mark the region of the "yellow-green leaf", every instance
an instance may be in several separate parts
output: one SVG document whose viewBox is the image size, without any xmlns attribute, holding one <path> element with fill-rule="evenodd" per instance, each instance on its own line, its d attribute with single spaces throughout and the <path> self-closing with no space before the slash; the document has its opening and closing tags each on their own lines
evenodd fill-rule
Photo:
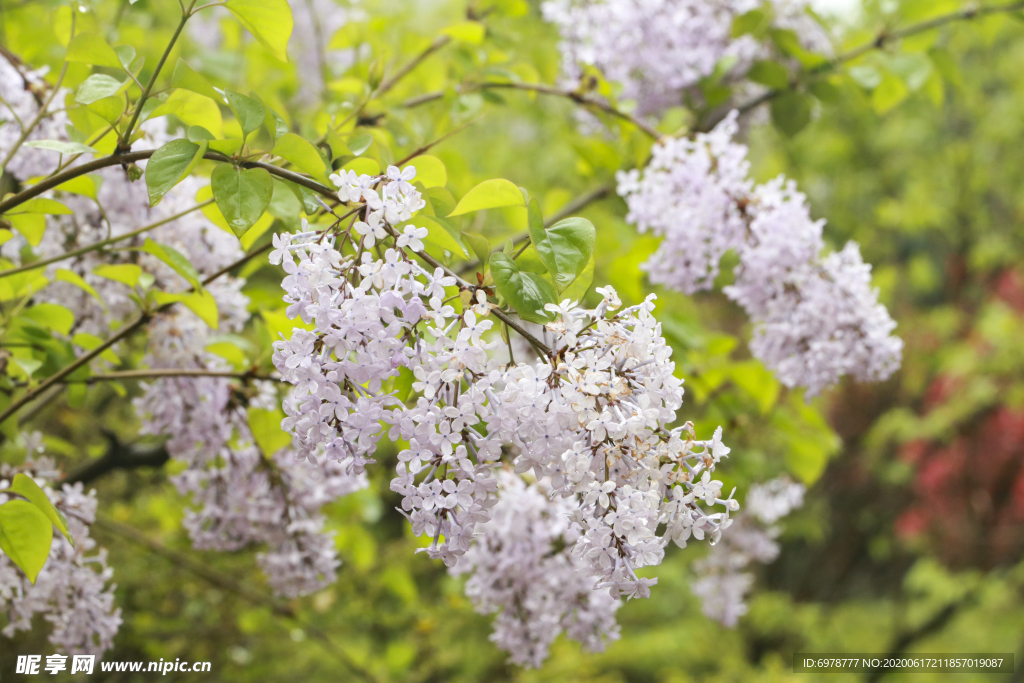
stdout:
<svg viewBox="0 0 1024 683">
<path fill-rule="evenodd" d="M 14 476 L 9 490 L 21 495 L 38 508 L 74 547 L 74 541 L 64 515 L 54 507 L 44 491 L 40 488 L 32 478 L 23 473 L 19 473 Z"/>
<path fill-rule="evenodd" d="M 102 277 L 123 283 L 130 287 L 135 287 L 138 283 L 143 270 L 136 264 L 118 264 L 116 265 L 102 265 L 95 268 L 93 272 Z"/>
<path fill-rule="evenodd" d="M 449 217 L 486 209 L 511 206 L 525 206 L 525 199 L 519 188 L 513 182 L 503 179 L 491 179 L 483 182 L 471 189 L 458 203 Z"/>
<path fill-rule="evenodd" d="M 448 178 L 446 168 L 443 162 L 437 157 L 430 155 L 420 155 L 410 160 L 407 165 L 414 166 L 417 172 L 415 180 L 423 184 L 424 188 L 443 187 L 447 184 Z"/>
<path fill-rule="evenodd" d="M 486 32 L 486 28 L 482 23 L 473 21 L 465 21 L 448 26 L 442 30 L 442 34 L 447 35 L 458 41 L 474 44 L 478 44 L 482 42 Z"/>
<path fill-rule="evenodd" d="M 274 154 L 287 160 L 300 170 L 310 174 L 322 182 L 326 182 L 326 167 L 323 159 L 314 145 L 295 133 L 288 132 L 279 137 L 273 149 Z"/>
<path fill-rule="evenodd" d="M 85 291 L 102 303 L 102 299 L 93 287 L 86 282 L 83 278 L 73 271 L 65 269 L 58 269 L 55 274 L 55 280 L 67 282 Z"/>
<path fill-rule="evenodd" d="M 88 351 L 91 351 L 103 344 L 104 340 L 96 336 L 89 333 L 80 332 L 74 335 L 71 343 Z M 115 365 L 119 364 L 120 360 L 116 354 L 108 347 L 101 353 L 99 357 Z"/>
<path fill-rule="evenodd" d="M 256 408 L 248 408 L 248 422 L 253 439 L 267 457 L 273 456 L 279 450 L 289 445 L 292 441 L 291 436 L 281 428 L 281 422 L 285 416 L 281 410 L 268 410 Z"/>
<path fill-rule="evenodd" d="M 73 213 L 72 210 L 56 200 L 38 197 L 29 200 L 17 206 L 7 215 L 28 214 L 69 215 Z"/>
<path fill-rule="evenodd" d="M 122 69 L 121 61 L 112 47 L 97 33 L 84 32 L 76 35 L 68 46 L 66 58 L 70 62 L 76 62 Z"/>
<path fill-rule="evenodd" d="M 52 543 L 53 535 L 51 522 L 39 508 L 30 502 L 18 499 L 9 501 L 0 506 L 0 549 L 17 566 L 24 572 L 33 584 L 47 560 Z"/>
<path fill-rule="evenodd" d="M 244 27 L 265 47 L 281 61 L 287 62 L 287 47 L 293 26 L 292 14 L 287 0 L 229 0 L 223 5 L 230 10 Z"/>
<path fill-rule="evenodd" d="M 222 97 L 205 78 L 189 66 L 184 60 L 179 58 L 172 77 L 172 86 L 178 88 L 182 88 L 210 98 L 216 101 L 221 101 Z"/>
<path fill-rule="evenodd" d="M 53 303 L 42 303 L 29 308 L 22 313 L 23 316 L 43 326 L 53 330 L 63 335 L 68 335 L 74 323 L 74 315 L 69 309 L 61 305 Z"/>
<path fill-rule="evenodd" d="M 203 127 L 219 138 L 223 133 L 223 118 L 216 101 L 206 96 L 184 89 L 177 89 L 158 107 L 150 114 L 150 118 L 173 114 L 184 123 L 189 126 L 195 125 Z"/>
</svg>

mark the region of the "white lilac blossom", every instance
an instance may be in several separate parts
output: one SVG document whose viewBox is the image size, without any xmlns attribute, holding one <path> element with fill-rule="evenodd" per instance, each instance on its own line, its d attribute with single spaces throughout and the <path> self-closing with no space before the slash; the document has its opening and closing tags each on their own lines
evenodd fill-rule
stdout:
<svg viewBox="0 0 1024 683">
<path fill-rule="evenodd" d="M 824 221 L 811 219 L 805 196 L 784 176 L 756 186 L 747 178 L 746 147 L 733 141 L 737 128 L 735 111 L 710 133 L 696 135 L 693 140 L 670 140 L 655 146 L 650 166 L 642 172 L 638 170 L 618 174 L 619 191 L 629 206 L 628 220 L 640 229 L 664 238 L 645 266 L 652 282 L 688 293 L 713 287 L 723 253 L 732 249 L 740 256 L 734 284 L 723 291 L 745 309 L 754 326 L 750 350 L 788 386 L 805 386 L 809 397 L 818 394 L 847 374 L 865 382 L 885 379 L 899 367 L 903 342 L 891 334 L 896 326 L 871 284 L 870 265 L 863 263 L 857 245 L 851 242 L 840 252 L 826 253 L 822 232 Z"/>
<path fill-rule="evenodd" d="M 317 462 L 332 461 L 357 474 L 367 465 L 386 424 L 389 439 L 406 441 L 391 488 L 403 496 L 401 508 L 417 534 L 433 539 L 426 552 L 456 568 L 500 498 L 495 471 L 504 456 L 516 473 L 550 481 L 551 495 L 562 498 L 575 539 L 566 560 L 611 597 L 647 597 L 656 579 L 638 578 L 635 569 L 660 564 L 669 539 L 684 547 L 690 537 L 717 542 L 738 504 L 710 474 L 729 452 L 717 430 L 711 440 L 697 441 L 691 423 L 673 428 L 684 394 L 658 323 L 653 316 L 654 298 L 623 310 L 613 288 L 597 288 L 603 300 L 591 311 L 569 301 L 546 306 L 553 319 L 543 330 L 551 346 L 547 356 L 516 365 L 503 365 L 491 336 L 490 304 L 483 298 L 460 315 L 445 300 L 456 280 L 439 267 L 430 273 L 413 256 L 418 245 L 412 240 L 404 247 L 392 221 L 407 219 L 423 202 L 410 183 L 415 171 L 390 168 L 385 176 L 334 175 L 342 201 L 365 201 L 363 220 L 333 231 L 275 235 L 271 263 L 284 263 L 287 313 L 312 329 L 294 328 L 290 338 L 275 342 L 274 365 L 294 389 L 285 403 L 284 429 L 292 433 L 298 452 Z M 407 405 L 389 392 L 405 372 L 415 396 Z"/>
<path fill-rule="evenodd" d="M 587 575 L 580 563 L 567 549 L 573 545 L 580 533 L 568 520 L 574 506 L 571 499 L 551 496 L 550 482 L 546 480 L 527 485 L 520 476 L 506 470 L 497 474 L 499 497 L 491 512 L 491 519 L 479 527 L 479 532 L 465 556 L 451 571 L 456 575 L 469 574 L 464 590 L 479 613 L 497 613 L 490 639 L 500 648 L 510 653 L 511 660 L 519 665 L 539 667 L 547 657 L 550 645 L 562 631 L 592 652 L 603 651 L 607 642 L 618 639 L 620 630 L 614 616 L 622 601 L 611 597 L 607 591 L 595 590 L 595 579 Z"/>
<path fill-rule="evenodd" d="M 14 64 L 5 56 L 0 56 L 0 162 L 5 161 L 27 129 L 35 122 L 43 105 L 51 95 L 52 87 L 43 79 L 49 68 L 30 70 L 19 64 Z M 11 174 L 17 181 L 24 181 L 37 176 L 49 174 L 56 169 L 60 157 L 56 152 L 22 145 L 0 171 Z M 63 109 L 64 90 L 54 96 L 48 111 L 28 134 L 24 141 L 32 141 L 66 138 L 65 125 L 69 121 Z"/>
<path fill-rule="evenodd" d="M 761 0 L 546 0 L 542 5 L 544 17 L 559 28 L 564 78 L 571 84 L 578 83 L 586 68 L 595 68 L 607 79 L 622 85 L 622 98 L 636 101 L 638 114 L 649 115 L 683 103 L 684 94 L 703 78 L 712 74 L 720 63 L 732 64 L 732 73 L 744 73 L 754 60 L 768 55 L 766 48 L 749 35 L 733 37 L 732 26 L 737 17 L 762 5 Z M 775 27 L 793 30 L 806 48 L 821 52 L 829 51 L 829 38 L 807 11 L 807 0 L 771 0 Z"/>
<path fill-rule="evenodd" d="M 98 547 L 89 534 L 90 525 L 94 522 L 97 503 L 94 490 L 84 494 L 82 483 L 53 488 L 60 475 L 49 457 L 32 457 L 40 451 L 41 434 L 28 435 L 31 455 L 19 467 L 0 463 L 0 488 L 6 488 L 16 473 L 28 474 L 44 489 L 53 504 L 66 518 L 69 530 L 76 543 L 73 547 L 61 534 L 55 534 L 48 557 L 34 584 L 0 552 L 0 609 L 8 620 L 1 633 L 10 638 L 18 631 L 31 629 L 33 618 L 41 614 L 52 626 L 49 640 L 59 651 L 70 654 L 101 654 L 111 646 L 121 623 L 120 609 L 114 607 L 114 584 L 109 583 L 114 570 L 106 566 L 106 550 Z M 7 501 L 7 496 L 0 493 L 0 504 Z"/>
<path fill-rule="evenodd" d="M 747 610 L 745 599 L 754 581 L 754 575 L 748 570 L 754 562 L 766 564 L 775 560 L 780 550 L 776 539 L 782 530 L 775 522 L 803 505 L 804 487 L 785 478 L 778 478 L 766 483 L 751 486 L 744 511 L 736 516 L 732 526 L 721 542 L 710 549 L 707 556 L 694 564 L 697 578 L 691 585 L 692 590 L 702 601 L 702 610 L 705 615 L 729 627 L 735 626 L 738 620 Z"/>
</svg>

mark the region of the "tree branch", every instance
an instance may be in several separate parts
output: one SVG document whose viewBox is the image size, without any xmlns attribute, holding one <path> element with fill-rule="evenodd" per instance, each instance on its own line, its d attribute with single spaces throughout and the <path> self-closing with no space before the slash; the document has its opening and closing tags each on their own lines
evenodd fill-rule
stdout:
<svg viewBox="0 0 1024 683">
<path fill-rule="evenodd" d="M 123 235 L 112 237 L 54 257 L 37 261 L 15 268 L 0 272 L 0 279 L 20 273 L 38 269 L 69 258 L 73 258 L 92 251 L 97 250 L 114 243 L 137 236 L 178 219 L 212 203 L 213 198 L 200 203 L 188 209 L 166 218 Z"/>
<path fill-rule="evenodd" d="M 148 379 L 174 377 L 207 377 L 252 380 L 282 382 L 281 378 L 246 372 L 220 371 L 201 369 L 192 369 L 170 368 L 163 369 L 155 368 L 137 369 L 96 374 L 89 377 L 77 380 L 68 380 L 64 383 L 83 383 L 90 384 L 98 382 L 137 379 Z"/>
<path fill-rule="evenodd" d="M 122 444 L 115 435 L 104 430 L 104 435 L 109 442 L 109 446 L 105 454 L 100 458 L 88 461 L 69 473 L 62 481 L 62 483 L 74 484 L 79 482 L 87 484 L 116 469 L 161 468 L 170 458 L 169 454 L 164 445 L 144 447 Z"/>
</svg>

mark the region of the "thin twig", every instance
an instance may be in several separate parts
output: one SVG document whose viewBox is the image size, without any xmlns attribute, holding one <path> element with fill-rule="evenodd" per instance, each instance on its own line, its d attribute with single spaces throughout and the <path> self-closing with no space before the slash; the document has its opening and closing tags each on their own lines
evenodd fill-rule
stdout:
<svg viewBox="0 0 1024 683">
<path fill-rule="evenodd" d="M 0 271 L 0 279 L 20 273 L 38 269 L 57 262 L 76 257 L 89 252 L 100 249 L 111 244 L 134 237 L 178 219 L 212 203 L 212 198 L 188 209 L 154 223 L 125 234 L 109 238 L 93 244 L 43 260 L 33 262 L 19 267 L 4 271 Z"/>
<path fill-rule="evenodd" d="M 217 371 L 204 369 L 161 368 L 145 368 L 96 374 L 86 378 L 66 380 L 65 384 L 80 383 L 89 384 L 106 381 L 114 381 L 138 379 L 149 379 L 171 377 L 207 377 L 280 382 L 281 378 L 265 375 L 260 375 L 250 372 Z"/>
<path fill-rule="evenodd" d="M 451 41 L 451 37 L 447 35 L 442 35 L 437 38 L 424 50 L 400 68 L 387 80 L 382 83 L 377 90 L 378 97 L 390 91 L 397 83 L 431 55 L 441 49 Z"/>
</svg>

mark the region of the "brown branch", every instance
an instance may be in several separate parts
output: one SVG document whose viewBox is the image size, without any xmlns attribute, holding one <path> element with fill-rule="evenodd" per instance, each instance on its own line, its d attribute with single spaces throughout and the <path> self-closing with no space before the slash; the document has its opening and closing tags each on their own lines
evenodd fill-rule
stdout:
<svg viewBox="0 0 1024 683">
<path fill-rule="evenodd" d="M 110 444 L 102 457 L 90 460 L 71 471 L 61 482 L 70 484 L 79 483 L 87 484 L 116 469 L 160 468 L 171 458 L 164 445 L 152 446 L 126 445 L 120 442 L 114 433 L 102 431 Z"/>
<path fill-rule="evenodd" d="M 0 203 L 0 214 L 4 213 L 28 200 L 81 175 L 112 166 L 126 164 L 150 158 L 157 150 L 145 150 L 118 154 L 114 154 L 90 161 L 47 178 L 33 186 L 9 197 Z M 268 163 L 253 161 L 239 163 L 246 168 L 263 168 L 272 174 L 303 186 L 326 196 L 336 196 L 331 189 L 307 177 Z M 233 159 L 217 152 L 206 152 L 204 159 L 230 163 L 234 163 Z"/>
<path fill-rule="evenodd" d="M 86 378 L 75 380 L 66 380 L 66 384 L 77 383 L 91 384 L 96 382 L 141 379 L 150 379 L 172 377 L 207 377 L 280 382 L 281 378 L 246 372 L 220 371 L 201 369 L 191 369 L 169 368 L 164 369 L 152 368 L 137 369 L 96 374 Z"/>
<path fill-rule="evenodd" d="M 664 136 L 653 127 L 640 119 L 602 100 L 588 97 L 581 93 L 543 84 L 516 82 L 484 82 L 466 85 L 467 89 L 513 89 L 566 98 L 582 106 L 595 108 L 608 114 L 621 119 L 638 128 L 647 135 L 656 140 Z M 443 96 L 442 91 L 418 96 L 405 101 L 401 106 L 405 108 L 411 108 L 437 99 Z"/>
<path fill-rule="evenodd" d="M 54 263 L 100 249 L 111 244 L 137 236 L 178 219 L 213 202 L 213 198 L 200 203 L 190 208 L 166 218 L 128 233 L 103 240 L 87 246 L 46 259 L 37 261 L 15 268 L 0 272 L 0 278 L 6 277 L 20 273 L 38 269 Z"/>
</svg>

